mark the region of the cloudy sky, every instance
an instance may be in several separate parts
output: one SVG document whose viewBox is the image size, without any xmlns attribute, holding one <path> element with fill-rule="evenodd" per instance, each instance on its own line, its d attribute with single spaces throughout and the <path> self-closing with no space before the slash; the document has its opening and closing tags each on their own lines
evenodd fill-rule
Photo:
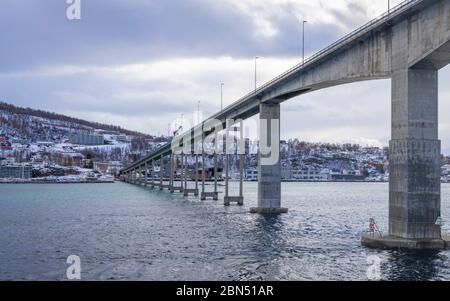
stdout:
<svg viewBox="0 0 450 301">
<path fill-rule="evenodd" d="M 254 88 L 254 57 L 258 55 L 258 84 L 262 84 L 301 61 L 301 20 L 306 20 L 306 54 L 310 55 L 387 10 L 387 0 L 111 0 L 81 0 L 81 20 L 68 20 L 66 16 L 67 0 L 1 0 L 0 5 L 0 100 L 18 105 L 48 110 L 90 120 L 119 125 L 131 129 L 153 134 L 167 134 L 168 123 L 182 115 L 191 116 L 199 100 L 205 116 L 209 116 L 220 108 L 220 83 L 224 81 L 224 104 L 230 104 Z M 390 135 L 390 80 L 357 83 L 328 89 L 294 98 L 282 105 L 282 137 L 311 141 L 354 142 L 365 144 L 387 145 Z M 450 112 L 450 66 L 440 71 L 440 134 L 445 152 L 450 155 L 450 116 L 444 112 Z M 391 0 L 391 5 L 399 4 L 402 0 Z"/>
</svg>

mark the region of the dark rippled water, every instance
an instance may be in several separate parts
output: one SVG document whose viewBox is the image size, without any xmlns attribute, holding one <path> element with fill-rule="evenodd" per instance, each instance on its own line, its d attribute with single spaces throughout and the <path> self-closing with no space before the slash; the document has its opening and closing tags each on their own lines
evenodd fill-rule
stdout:
<svg viewBox="0 0 450 301">
<path fill-rule="evenodd" d="M 65 280 L 67 267 L 66 260 L 69 255 L 77 255 L 81 257 L 82 279 L 87 280 L 366 280 L 367 256 L 378 255 L 381 259 L 382 280 L 450 280 L 450 252 L 419 253 L 373 250 L 360 246 L 360 235 L 367 228 L 368 217 L 376 217 L 381 227 L 386 231 L 388 208 L 388 184 L 338 183 L 283 183 L 283 206 L 290 208 L 290 213 L 274 217 L 248 214 L 249 208 L 256 205 L 256 183 L 245 183 L 245 206 L 224 208 L 221 202 L 201 202 L 192 197 L 188 198 L 121 183 L 112 184 L 50 185 L 0 185 L 0 280 Z M 450 185 L 442 185 L 443 216 L 450 220 Z M 445 225 L 444 230 L 450 234 L 449 226 Z"/>
</svg>

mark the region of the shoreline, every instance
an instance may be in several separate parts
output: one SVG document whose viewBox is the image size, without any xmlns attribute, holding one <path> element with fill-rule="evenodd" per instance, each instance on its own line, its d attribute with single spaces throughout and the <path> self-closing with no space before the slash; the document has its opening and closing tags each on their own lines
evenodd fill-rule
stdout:
<svg viewBox="0 0 450 301">
<path fill-rule="evenodd" d="M 2 184 L 112 184 L 116 182 L 114 181 L 70 181 L 66 182 L 46 181 L 31 181 L 27 182 L 17 181 L 12 181 L 10 182 L 0 182 L 0 186 Z"/>
<path fill-rule="evenodd" d="M 117 182 L 122 182 L 119 180 L 114 181 L 70 181 L 66 182 L 46 181 L 27 181 L 29 182 L 22 181 L 18 181 L 4 182 L 0 181 L 0 185 L 5 184 L 113 184 Z M 390 183 L 387 181 L 312 181 L 290 180 L 282 180 L 281 183 L 374 183 L 372 184 Z M 253 182 L 257 183 L 259 181 L 249 181 L 244 180 L 244 182 L 249 182 L 249 183 Z M 239 182 L 239 180 L 230 180 L 230 182 Z M 450 182 L 441 182 L 441 184 L 450 184 Z M 206 181 L 204 182 L 209 184 L 212 182 Z M 219 182 L 222 187 L 223 183 Z M 193 182 L 192 180 L 187 182 Z"/>
</svg>

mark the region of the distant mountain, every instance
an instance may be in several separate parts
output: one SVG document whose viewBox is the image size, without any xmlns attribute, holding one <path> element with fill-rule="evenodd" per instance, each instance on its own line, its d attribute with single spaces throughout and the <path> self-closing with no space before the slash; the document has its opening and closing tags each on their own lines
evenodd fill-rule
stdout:
<svg viewBox="0 0 450 301">
<path fill-rule="evenodd" d="M 8 136 L 26 140 L 31 142 L 40 141 L 57 141 L 67 137 L 72 133 L 86 132 L 91 132 L 95 130 L 102 130 L 112 132 L 116 132 L 141 139 L 152 138 L 151 136 L 135 131 L 124 129 L 118 126 L 104 124 L 96 122 L 92 122 L 55 113 L 46 111 L 20 107 L 10 104 L 4 102 L 0 102 L 0 133 Z"/>
</svg>

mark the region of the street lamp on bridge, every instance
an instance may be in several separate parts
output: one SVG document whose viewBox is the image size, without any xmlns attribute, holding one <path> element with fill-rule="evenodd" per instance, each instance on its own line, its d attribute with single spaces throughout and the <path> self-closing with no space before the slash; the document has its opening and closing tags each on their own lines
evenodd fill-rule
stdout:
<svg viewBox="0 0 450 301">
<path fill-rule="evenodd" d="M 197 103 L 197 124 L 200 124 L 200 105 L 201 101 L 199 100 Z"/>
<path fill-rule="evenodd" d="M 223 83 L 221 83 L 221 111 L 223 111 L 223 88 L 225 84 Z"/>
<path fill-rule="evenodd" d="M 307 22 L 308 21 L 304 20 L 302 22 L 302 65 L 304 64 L 305 60 L 305 25 Z"/>
<path fill-rule="evenodd" d="M 255 70 L 254 74 L 255 78 L 255 94 L 256 96 L 257 84 L 257 60 L 260 58 L 257 56 L 255 56 Z"/>
</svg>

